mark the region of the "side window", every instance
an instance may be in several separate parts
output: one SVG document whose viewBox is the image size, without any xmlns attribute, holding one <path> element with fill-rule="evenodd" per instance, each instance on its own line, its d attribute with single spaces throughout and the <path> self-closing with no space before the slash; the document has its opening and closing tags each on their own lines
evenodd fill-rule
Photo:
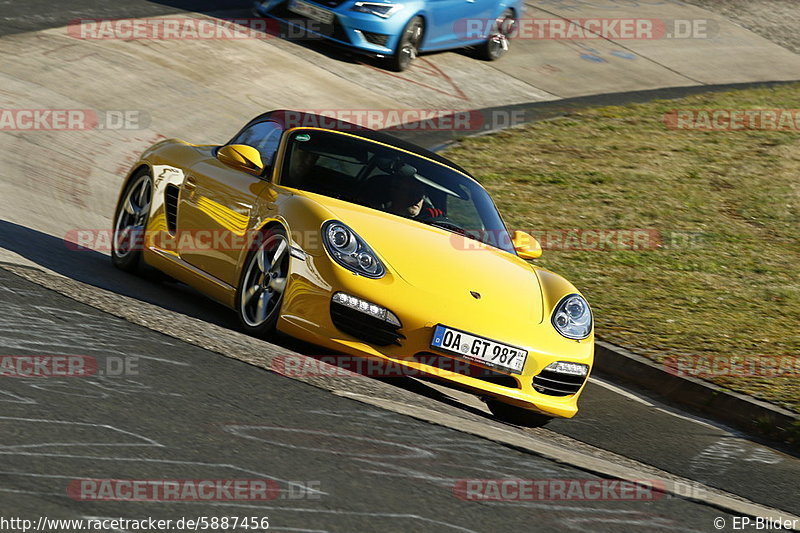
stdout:
<svg viewBox="0 0 800 533">
<path fill-rule="evenodd" d="M 255 148 L 260 152 L 262 160 L 265 166 L 269 166 L 274 162 L 273 158 L 279 144 L 282 131 L 281 126 L 275 122 L 269 121 L 265 121 L 252 125 L 232 140 L 230 144 L 243 144 Z"/>
</svg>

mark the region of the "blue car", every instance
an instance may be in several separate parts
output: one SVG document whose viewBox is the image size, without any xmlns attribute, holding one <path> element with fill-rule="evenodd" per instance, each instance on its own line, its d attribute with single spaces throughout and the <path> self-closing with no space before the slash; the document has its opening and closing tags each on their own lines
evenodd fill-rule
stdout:
<svg viewBox="0 0 800 533">
<path fill-rule="evenodd" d="M 508 51 L 509 39 L 524 9 L 522 0 L 257 0 L 254 8 L 257 15 L 272 18 L 298 31 L 305 37 L 322 37 L 365 54 L 384 59 L 393 70 L 404 71 L 419 53 L 467 47 L 473 47 L 481 59 L 496 60 Z"/>
</svg>

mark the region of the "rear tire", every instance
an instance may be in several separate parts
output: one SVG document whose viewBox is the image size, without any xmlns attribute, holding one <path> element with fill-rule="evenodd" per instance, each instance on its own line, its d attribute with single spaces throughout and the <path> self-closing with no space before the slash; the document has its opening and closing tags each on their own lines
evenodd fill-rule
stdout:
<svg viewBox="0 0 800 533">
<path fill-rule="evenodd" d="M 115 211 L 111 254 L 112 264 L 121 270 L 133 273 L 140 270 L 145 235 L 153 193 L 153 185 L 149 169 L 142 169 L 131 178 L 125 188 Z"/>
<path fill-rule="evenodd" d="M 275 227 L 262 234 L 263 238 L 256 248 L 248 253 L 236 297 L 236 311 L 244 330 L 251 335 L 262 337 L 273 336 L 279 316 L 288 279 L 290 256 L 290 245 L 283 228 Z"/>
<path fill-rule="evenodd" d="M 486 41 L 477 47 L 476 52 L 477 58 L 487 61 L 494 61 L 500 58 L 506 54 L 509 48 L 510 35 L 513 33 L 516 23 L 512 10 L 507 9 L 497 18 L 489 35 Z"/>
<path fill-rule="evenodd" d="M 533 411 L 492 399 L 487 399 L 486 402 L 489 409 L 499 420 L 515 425 L 530 428 L 543 426 L 554 418 Z"/>
<path fill-rule="evenodd" d="M 387 59 L 388 64 L 391 69 L 395 71 L 400 72 L 407 70 L 413 61 L 418 55 L 424 34 L 424 22 L 421 16 L 414 16 L 407 24 L 403 30 L 394 55 Z"/>
</svg>

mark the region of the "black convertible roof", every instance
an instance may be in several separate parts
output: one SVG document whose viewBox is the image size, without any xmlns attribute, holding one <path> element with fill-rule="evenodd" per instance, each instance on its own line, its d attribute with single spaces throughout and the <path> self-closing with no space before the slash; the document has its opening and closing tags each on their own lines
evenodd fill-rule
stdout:
<svg viewBox="0 0 800 533">
<path fill-rule="evenodd" d="M 370 140 L 387 144 L 430 159 L 436 161 L 465 174 L 471 176 L 467 171 L 454 163 L 439 155 L 417 145 L 392 135 L 352 123 L 316 114 L 290 110 L 274 110 L 262 114 L 249 121 L 235 137 L 245 129 L 256 123 L 268 120 L 277 122 L 285 129 L 297 127 L 321 127 L 335 131 L 346 132 Z"/>
</svg>

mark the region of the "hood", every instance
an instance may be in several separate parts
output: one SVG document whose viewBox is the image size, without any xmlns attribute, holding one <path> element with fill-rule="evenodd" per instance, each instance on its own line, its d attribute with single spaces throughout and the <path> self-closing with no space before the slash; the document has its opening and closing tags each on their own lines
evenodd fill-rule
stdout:
<svg viewBox="0 0 800 533">
<path fill-rule="evenodd" d="M 483 305 L 479 308 L 502 309 L 506 313 L 538 323 L 542 321 L 542 294 L 538 279 L 532 266 L 517 256 L 443 229 L 342 201 L 325 198 L 324 206 L 334 218 L 348 225 L 374 250 L 390 271 L 410 285 L 429 296 L 428 303 L 462 306 L 475 306 L 480 301 Z M 472 292 L 477 293 L 481 298 L 473 297 Z"/>
</svg>

